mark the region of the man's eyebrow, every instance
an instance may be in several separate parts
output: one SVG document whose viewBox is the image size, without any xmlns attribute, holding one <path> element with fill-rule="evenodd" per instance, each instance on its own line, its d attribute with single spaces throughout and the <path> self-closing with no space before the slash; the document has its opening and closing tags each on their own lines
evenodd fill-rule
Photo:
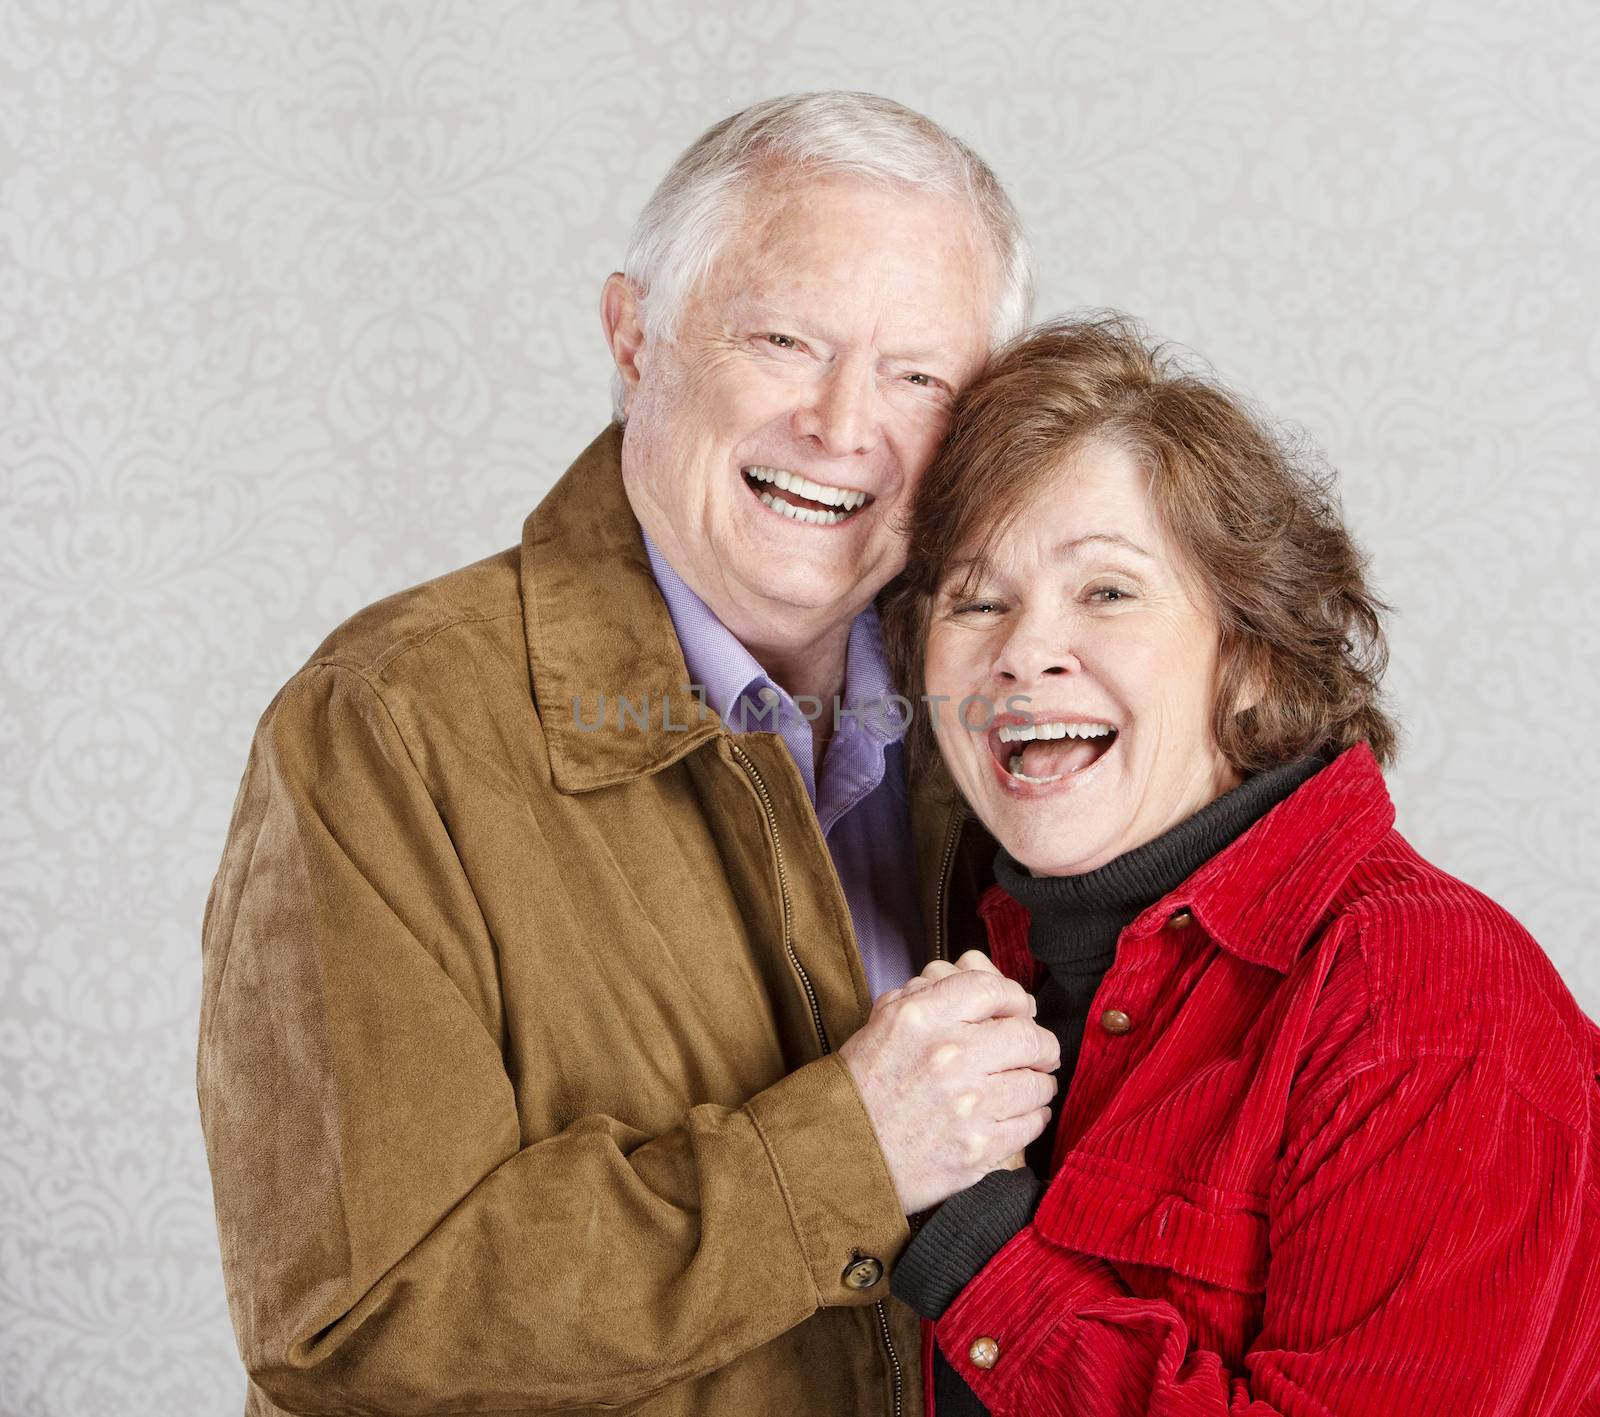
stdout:
<svg viewBox="0 0 1600 1417">
<path fill-rule="evenodd" d="M 733 308 L 734 318 L 747 325 L 771 326 L 774 332 L 790 332 L 796 330 L 832 343 L 839 343 L 837 333 L 827 328 L 826 322 L 761 296 L 744 296 Z M 925 365 L 936 368 L 950 362 L 951 351 L 919 346 L 912 348 L 881 352 L 881 358 L 887 363 Z"/>
<path fill-rule="evenodd" d="M 834 345 L 839 342 L 838 331 L 824 319 L 766 299 L 750 299 L 732 307 L 731 323 L 747 330 L 784 334 Z"/>
<path fill-rule="evenodd" d="M 1119 533 L 1106 531 L 1094 531 L 1059 544 L 1053 549 L 1052 556 L 1058 558 L 1071 556 L 1088 543 L 1101 542 L 1118 546 L 1150 559 L 1155 559 L 1152 553 Z"/>
<path fill-rule="evenodd" d="M 778 323 L 798 321 L 798 314 L 794 309 L 764 295 L 742 292 L 727 307 L 738 320 L 749 322 L 771 321 Z"/>
</svg>

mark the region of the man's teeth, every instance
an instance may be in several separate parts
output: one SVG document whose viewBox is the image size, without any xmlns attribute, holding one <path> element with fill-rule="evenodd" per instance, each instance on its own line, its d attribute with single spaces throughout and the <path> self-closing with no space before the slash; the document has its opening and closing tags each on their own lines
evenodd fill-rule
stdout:
<svg viewBox="0 0 1600 1417">
<path fill-rule="evenodd" d="M 849 513 L 864 504 L 867 499 L 866 493 L 818 483 L 786 469 L 757 466 L 743 468 L 745 475 L 755 481 L 774 484 L 780 489 L 792 492 L 808 500 L 843 509 L 843 513 Z"/>
<path fill-rule="evenodd" d="M 1087 721 L 1069 723 L 1065 722 L 1007 725 L 1000 728 L 998 736 L 1002 743 L 1037 741 L 1066 738 L 1096 738 L 1106 736 L 1115 731 L 1110 724 Z"/>
<path fill-rule="evenodd" d="M 779 499 L 771 493 L 763 492 L 758 495 L 760 500 L 771 509 L 799 522 L 816 525 L 835 525 L 849 517 L 849 512 L 802 508 Z"/>
</svg>

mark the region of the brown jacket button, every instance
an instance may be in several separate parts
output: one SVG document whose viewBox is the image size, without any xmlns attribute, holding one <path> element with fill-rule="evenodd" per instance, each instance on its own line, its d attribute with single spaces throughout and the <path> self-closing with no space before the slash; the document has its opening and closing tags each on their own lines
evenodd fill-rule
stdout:
<svg viewBox="0 0 1600 1417">
<path fill-rule="evenodd" d="M 1118 1035 L 1127 1033 L 1132 1027 L 1131 1017 L 1125 1012 L 1119 1009 L 1112 1008 L 1104 1011 L 1100 1020 L 1103 1030 L 1109 1034 Z"/>
<path fill-rule="evenodd" d="M 992 1369 L 996 1365 L 999 1355 L 999 1346 L 997 1340 L 988 1336 L 981 1336 L 973 1341 L 968 1352 L 969 1359 L 975 1367 L 986 1370 Z"/>
<path fill-rule="evenodd" d="M 1193 923 L 1193 916 L 1188 910 L 1178 910 L 1169 917 L 1168 923 L 1171 928 L 1178 929 L 1185 929 Z"/>
<path fill-rule="evenodd" d="M 854 1290 L 866 1290 L 877 1284 L 883 1276 L 883 1267 L 880 1261 L 871 1257 L 858 1257 L 847 1266 L 842 1275 L 842 1281 L 845 1286 Z"/>
</svg>

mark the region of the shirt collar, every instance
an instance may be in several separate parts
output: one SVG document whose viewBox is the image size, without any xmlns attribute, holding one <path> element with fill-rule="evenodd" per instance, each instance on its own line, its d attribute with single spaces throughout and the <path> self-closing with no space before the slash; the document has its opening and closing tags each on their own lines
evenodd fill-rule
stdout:
<svg viewBox="0 0 1600 1417">
<path fill-rule="evenodd" d="M 845 708 L 858 711 L 885 707 L 895 695 L 891 670 L 883 643 L 881 625 L 875 604 L 869 603 L 852 623 L 847 648 L 847 660 L 843 698 Z M 885 743 L 896 741 L 903 737 L 909 725 L 910 710 L 907 706 L 899 712 L 868 713 L 858 719 L 864 730 Z"/>
<path fill-rule="evenodd" d="M 653 574 L 673 623 L 691 680 L 703 690 L 707 706 L 726 722 L 740 701 L 770 687 L 787 701 L 787 694 L 769 676 L 761 665 L 676 571 L 642 526 L 641 534 Z M 847 644 L 843 707 L 854 711 L 886 704 L 894 691 L 876 608 L 870 603 L 852 622 Z M 864 730 L 886 744 L 904 736 L 908 714 L 890 710 L 845 720 L 860 723 Z"/>
</svg>

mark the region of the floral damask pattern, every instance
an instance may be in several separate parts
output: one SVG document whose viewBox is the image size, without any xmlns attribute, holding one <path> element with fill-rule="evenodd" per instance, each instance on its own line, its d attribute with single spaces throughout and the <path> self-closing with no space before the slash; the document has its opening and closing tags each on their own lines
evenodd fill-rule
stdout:
<svg viewBox="0 0 1600 1417">
<path fill-rule="evenodd" d="M 1304 430 L 1342 472 L 1345 501 L 1397 613 L 1391 690 L 1408 732 L 1395 784 L 1403 825 L 1424 851 L 1502 900 L 1536 932 L 1585 1006 L 1600 1014 L 1600 957 L 1585 947 L 1599 908 L 1600 781 L 1600 520 L 1595 411 L 1600 385 L 1595 232 L 1600 229 L 1600 6 L 1568 0 L 1515 8 L 1478 0 L 1169 0 L 1151 4 L 932 6 L 908 0 L 539 4 L 468 0 L 6 0 L 0 22 L 0 1417 L 237 1413 L 242 1403 L 194 1098 L 200 918 L 254 723 L 274 690 L 335 622 L 371 599 L 512 543 L 527 510 L 608 415 L 608 373 L 595 316 L 600 279 L 619 262 L 631 218 L 676 152 L 712 119 L 767 94 L 834 85 L 883 91 L 934 114 L 990 156 L 1017 196 L 1039 249 L 1041 313 L 1084 304 L 1126 306 Z"/>
</svg>

